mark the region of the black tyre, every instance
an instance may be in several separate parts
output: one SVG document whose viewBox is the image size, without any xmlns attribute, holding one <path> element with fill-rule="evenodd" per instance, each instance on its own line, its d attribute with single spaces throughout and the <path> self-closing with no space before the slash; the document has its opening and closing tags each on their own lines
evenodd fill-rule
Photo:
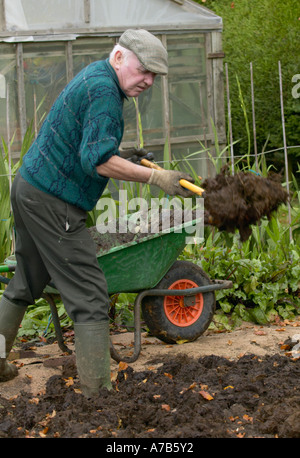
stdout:
<svg viewBox="0 0 300 458">
<path fill-rule="evenodd" d="M 146 296 L 142 302 L 142 309 L 143 317 L 150 331 L 154 336 L 167 343 L 175 343 L 179 341 L 194 341 L 207 329 L 213 317 L 216 305 L 214 292 L 198 293 L 198 294 L 190 297 L 178 296 Z M 212 284 L 206 273 L 199 267 L 191 262 L 185 261 L 176 261 L 168 272 L 154 289 L 185 289 Z"/>
</svg>

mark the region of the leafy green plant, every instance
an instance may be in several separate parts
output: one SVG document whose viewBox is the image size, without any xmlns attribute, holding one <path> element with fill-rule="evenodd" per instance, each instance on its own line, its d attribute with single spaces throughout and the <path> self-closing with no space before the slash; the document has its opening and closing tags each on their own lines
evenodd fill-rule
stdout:
<svg viewBox="0 0 300 458">
<path fill-rule="evenodd" d="M 290 243 L 286 226 L 282 225 L 274 215 L 270 221 L 263 220 L 261 225 L 253 227 L 252 236 L 245 242 L 241 244 L 237 235 L 222 233 L 214 229 L 210 230 L 203 245 L 191 248 L 182 254 L 183 259 L 189 259 L 196 263 L 204 269 L 212 279 L 232 280 L 233 288 L 216 292 L 218 308 L 214 321 L 229 328 L 237 324 L 242 320 L 265 324 L 273 320 L 278 316 L 284 319 L 291 318 L 300 313 L 299 283 L 300 273 L 300 244 Z"/>
<path fill-rule="evenodd" d="M 45 299 L 41 298 L 36 301 L 35 305 L 30 305 L 27 310 L 18 333 L 18 337 L 24 337 L 29 338 L 38 336 L 43 337 L 51 337 L 55 336 L 55 332 L 54 325 L 52 321 L 52 317 L 49 305 Z M 63 328 L 67 327 L 71 327 L 73 324 L 72 320 L 68 317 L 63 304 L 61 301 L 57 301 L 56 304 L 58 314 L 60 321 L 60 326 Z"/>
<path fill-rule="evenodd" d="M 128 329 L 132 331 L 134 330 L 134 302 L 137 294 L 131 293 L 122 293 L 118 295 L 118 296 L 110 312 L 111 323 L 115 327 Z"/>
</svg>

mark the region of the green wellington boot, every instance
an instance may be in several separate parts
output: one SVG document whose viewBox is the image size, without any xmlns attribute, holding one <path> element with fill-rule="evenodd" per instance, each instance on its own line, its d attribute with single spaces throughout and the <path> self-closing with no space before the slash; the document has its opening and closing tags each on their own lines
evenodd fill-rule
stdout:
<svg viewBox="0 0 300 458">
<path fill-rule="evenodd" d="M 19 306 L 11 302 L 3 296 L 0 302 L 0 335 L 1 339 L 0 341 L 4 348 L 0 348 L 0 382 L 4 382 L 9 380 L 13 378 L 18 375 L 18 370 L 13 364 L 7 363 L 6 359 L 13 345 L 15 339 L 17 335 L 19 327 L 25 314 L 26 308 L 25 306 Z"/>
<path fill-rule="evenodd" d="M 76 363 L 82 392 L 85 397 L 90 398 L 97 396 L 99 393 L 99 389 L 104 387 L 108 389 L 112 389 L 110 374 L 110 350 L 109 323 L 104 321 L 92 323 L 74 323 L 75 345 Z"/>
</svg>

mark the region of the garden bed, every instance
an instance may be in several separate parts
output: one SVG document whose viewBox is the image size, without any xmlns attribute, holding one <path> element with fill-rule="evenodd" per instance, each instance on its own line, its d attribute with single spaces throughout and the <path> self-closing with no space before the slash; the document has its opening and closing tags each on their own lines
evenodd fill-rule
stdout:
<svg viewBox="0 0 300 458">
<path fill-rule="evenodd" d="M 260 327 L 249 325 L 230 333 L 208 332 L 194 343 L 169 346 L 148 336 L 143 336 L 142 353 L 138 361 L 129 365 L 112 363 L 113 390 L 109 392 L 104 389 L 96 400 L 87 400 L 81 394 L 73 358 L 64 356 L 69 363 L 56 368 L 56 373 L 45 380 L 45 387 L 36 392 L 29 387 L 35 383 L 38 369 L 42 375 L 54 373 L 48 358 L 47 368 L 41 359 L 31 360 L 30 364 L 21 367 L 19 377 L 0 386 L 0 437 L 12 437 L 111 438 L 115 440 L 119 438 L 228 438 L 238 437 L 293 438 L 300 436 L 300 391 L 299 387 L 300 359 L 294 359 L 287 335 L 297 334 L 297 322 L 291 325 Z M 127 332 L 114 338 L 125 351 L 130 352 L 131 336 Z M 28 380 L 21 393 L 8 397 L 8 392 L 21 383 L 22 377 Z M 47 344 L 41 351 L 47 353 Z"/>
</svg>

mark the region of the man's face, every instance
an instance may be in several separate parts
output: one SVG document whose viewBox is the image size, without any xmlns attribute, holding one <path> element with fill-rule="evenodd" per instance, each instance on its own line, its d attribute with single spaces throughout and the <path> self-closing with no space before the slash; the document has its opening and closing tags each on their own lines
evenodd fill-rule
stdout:
<svg viewBox="0 0 300 458">
<path fill-rule="evenodd" d="M 129 97 L 137 97 L 144 91 L 152 86 L 155 78 L 156 74 L 149 71 L 144 68 L 141 64 L 136 56 L 133 54 L 127 57 L 126 63 L 123 60 L 117 73 L 120 85 L 125 94 Z"/>
</svg>

